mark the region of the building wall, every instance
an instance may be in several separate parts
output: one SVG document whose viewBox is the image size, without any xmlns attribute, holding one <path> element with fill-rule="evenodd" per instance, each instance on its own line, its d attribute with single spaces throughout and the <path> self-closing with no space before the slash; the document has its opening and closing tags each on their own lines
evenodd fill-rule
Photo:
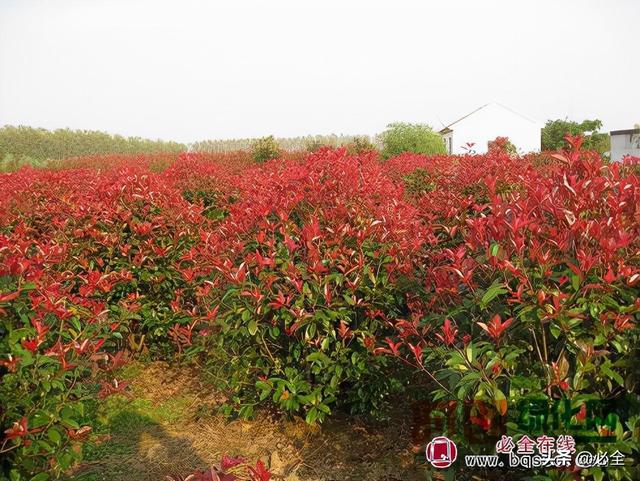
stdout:
<svg viewBox="0 0 640 481">
<path fill-rule="evenodd" d="M 515 145 L 519 152 L 524 153 L 540 150 L 541 124 L 527 119 L 496 104 L 490 104 L 451 126 L 452 131 L 452 153 L 457 154 L 466 154 L 465 143 L 475 143 L 472 148 L 475 153 L 486 153 L 488 149 L 488 142 L 493 140 L 497 137 L 507 137 Z"/>
<path fill-rule="evenodd" d="M 445 134 L 441 134 L 444 141 L 446 150 L 448 151 L 446 152 L 450 154 L 452 153 L 453 143 L 453 132 L 449 132 Z"/>
<path fill-rule="evenodd" d="M 640 157 L 640 134 L 617 134 L 615 135 L 611 135 L 611 161 L 621 161 L 623 157 L 629 155 L 629 156 Z"/>
</svg>

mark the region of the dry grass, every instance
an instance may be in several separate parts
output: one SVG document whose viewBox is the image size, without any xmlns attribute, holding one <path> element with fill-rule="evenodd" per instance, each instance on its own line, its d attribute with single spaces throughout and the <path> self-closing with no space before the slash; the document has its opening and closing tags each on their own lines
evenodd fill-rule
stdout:
<svg viewBox="0 0 640 481">
<path fill-rule="evenodd" d="M 261 458 L 271 469 L 276 480 L 301 481 L 358 480 L 383 481 L 421 479 L 415 465 L 408 419 L 398 419 L 389 423 L 368 424 L 357 418 L 337 415 L 322 426 L 309 426 L 302 419 L 278 420 L 261 413 L 251 421 L 229 420 L 216 413 L 215 407 L 221 399 L 198 380 L 197 374 L 172 368 L 164 363 L 152 363 L 147 365 L 134 364 L 126 375 L 132 384 L 129 398 L 111 398 L 99 407 L 100 419 L 105 427 L 105 433 L 98 433 L 87 451 L 87 460 L 75 471 L 74 481 L 122 480 L 159 481 L 169 474 L 183 474 L 217 464 L 223 454 L 240 455 L 253 462 Z"/>
</svg>

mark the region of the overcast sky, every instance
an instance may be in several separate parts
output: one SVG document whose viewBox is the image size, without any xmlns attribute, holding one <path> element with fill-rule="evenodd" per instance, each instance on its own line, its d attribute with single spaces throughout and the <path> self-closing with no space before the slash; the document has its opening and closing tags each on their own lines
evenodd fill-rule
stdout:
<svg viewBox="0 0 640 481">
<path fill-rule="evenodd" d="M 350 134 L 376 134 L 392 121 L 426 122 L 437 128 L 494 99 L 541 122 L 551 118 L 601 118 L 606 130 L 631 128 L 640 118 L 640 0 L 520 0 L 388 1 L 310 0 L 0 0 L 0 124 L 97 129 L 119 134 L 186 141 L 201 139 L 341 133 Z"/>
</svg>

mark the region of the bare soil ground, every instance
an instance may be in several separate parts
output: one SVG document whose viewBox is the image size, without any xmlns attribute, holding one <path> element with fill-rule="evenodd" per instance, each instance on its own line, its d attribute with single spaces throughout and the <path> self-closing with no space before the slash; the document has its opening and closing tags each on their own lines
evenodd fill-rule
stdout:
<svg viewBox="0 0 640 481">
<path fill-rule="evenodd" d="M 110 398 L 102 402 L 98 409 L 101 428 L 97 428 L 90 442 L 85 447 L 85 461 L 74 471 L 73 481 L 125 480 L 160 481 L 170 474 L 188 474 L 196 469 L 204 469 L 219 462 L 222 454 L 239 455 L 252 462 L 262 459 L 274 474 L 274 480 L 297 481 L 344 481 L 348 480 L 387 481 L 409 481 L 425 479 L 424 467 L 411 444 L 411 419 L 402 408 L 389 422 L 378 422 L 338 414 L 320 426 L 310 426 L 300 419 L 288 420 L 276 419 L 261 413 L 253 421 L 229 420 L 214 411 L 220 399 L 197 380 L 198 376 L 181 369 L 174 369 L 165 363 L 156 362 L 149 364 L 133 364 L 125 375 L 131 384 L 128 398 Z"/>
</svg>

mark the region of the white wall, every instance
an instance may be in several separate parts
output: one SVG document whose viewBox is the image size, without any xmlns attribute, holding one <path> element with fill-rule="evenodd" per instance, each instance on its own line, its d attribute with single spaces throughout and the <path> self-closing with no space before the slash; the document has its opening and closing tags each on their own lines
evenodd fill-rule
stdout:
<svg viewBox="0 0 640 481">
<path fill-rule="evenodd" d="M 495 103 L 492 103 L 451 126 L 453 133 L 452 150 L 454 154 L 461 154 L 466 153 L 464 147 L 467 142 L 474 142 L 473 150 L 477 153 L 485 153 L 488 149 L 488 142 L 499 136 L 508 138 L 517 148 L 519 152 L 524 153 L 540 150 L 541 124 L 523 117 Z"/>
<path fill-rule="evenodd" d="M 623 134 L 611 135 L 611 161 L 621 161 L 625 155 L 640 157 L 640 134 L 626 133 L 628 134 Z"/>
</svg>

